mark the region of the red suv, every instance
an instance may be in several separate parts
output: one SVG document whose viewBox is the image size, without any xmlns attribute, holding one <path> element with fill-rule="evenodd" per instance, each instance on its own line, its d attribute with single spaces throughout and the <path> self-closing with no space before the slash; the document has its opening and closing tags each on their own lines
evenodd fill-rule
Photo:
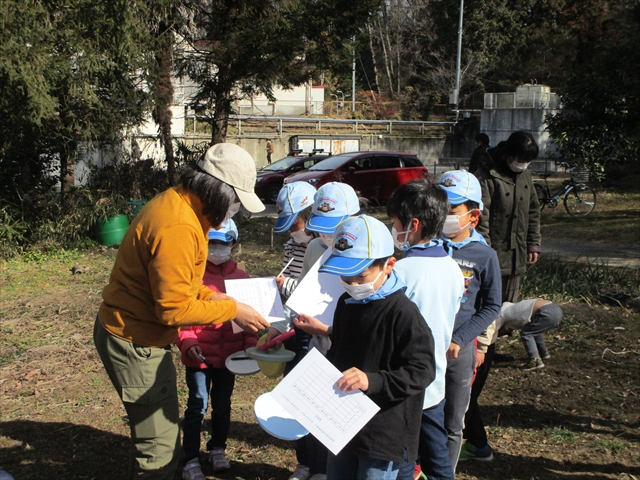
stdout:
<svg viewBox="0 0 640 480">
<path fill-rule="evenodd" d="M 279 192 L 283 184 L 284 179 L 290 175 L 305 170 L 323 160 L 330 157 L 325 154 L 319 154 L 317 155 L 303 155 L 289 156 L 276 161 L 269 165 L 261 169 L 257 173 L 257 178 L 255 188 L 255 192 L 258 197 L 270 203 L 275 203 Z"/>
<path fill-rule="evenodd" d="M 418 158 L 416 154 L 400 152 L 352 152 L 333 156 L 320 162 L 305 171 L 287 177 L 284 183 L 290 183 L 296 181 L 305 181 L 317 188 L 329 182 L 337 181 L 348 184 L 354 188 L 360 197 L 375 199 L 380 202 L 386 201 L 397 187 L 415 179 L 428 179 L 427 169 Z"/>
</svg>

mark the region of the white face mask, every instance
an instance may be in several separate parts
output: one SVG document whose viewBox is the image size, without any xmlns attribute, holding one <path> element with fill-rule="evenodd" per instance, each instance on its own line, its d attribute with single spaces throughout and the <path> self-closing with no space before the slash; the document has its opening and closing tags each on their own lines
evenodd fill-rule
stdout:
<svg viewBox="0 0 640 480">
<path fill-rule="evenodd" d="M 232 246 L 228 245 L 216 244 L 208 244 L 208 256 L 207 260 L 215 265 L 219 265 L 229 260 L 231 256 Z"/>
<path fill-rule="evenodd" d="M 391 234 L 394 242 L 394 246 L 399 250 L 407 251 L 410 247 L 409 241 L 407 241 L 410 230 L 399 232 L 392 226 Z M 405 234 L 403 242 L 398 240 L 397 236 Z"/>
<path fill-rule="evenodd" d="M 307 235 L 307 234 L 304 229 L 299 230 L 294 232 L 291 232 L 290 235 L 294 241 L 295 242 L 299 244 L 306 244 L 314 238 L 310 235 Z"/>
<path fill-rule="evenodd" d="M 229 208 L 222 222 L 220 223 L 224 223 L 230 219 L 239 211 L 241 205 L 241 201 L 236 203 L 232 203 Z"/>
<path fill-rule="evenodd" d="M 374 285 L 383 273 L 386 267 L 386 263 L 385 266 L 373 281 L 363 284 L 357 284 L 353 285 L 345 282 L 340 277 L 340 284 L 349 295 L 355 300 L 362 300 L 369 297 L 374 294 L 376 290 Z"/>
<path fill-rule="evenodd" d="M 460 218 L 461 218 L 471 213 L 470 211 L 460 216 L 456 215 L 447 215 L 443 228 L 443 235 L 449 238 L 457 236 L 463 229 L 470 225 L 471 221 L 468 222 L 465 226 L 461 227 L 460 224 Z"/>
<path fill-rule="evenodd" d="M 528 167 L 530 163 L 523 163 L 515 161 L 514 161 L 510 163 L 509 162 L 509 166 L 512 171 L 516 173 L 520 173 L 525 171 Z"/>
<path fill-rule="evenodd" d="M 333 241 L 334 235 L 332 234 L 322 234 L 321 232 L 320 236 L 323 242 L 328 248 L 332 248 L 333 246 Z"/>
</svg>

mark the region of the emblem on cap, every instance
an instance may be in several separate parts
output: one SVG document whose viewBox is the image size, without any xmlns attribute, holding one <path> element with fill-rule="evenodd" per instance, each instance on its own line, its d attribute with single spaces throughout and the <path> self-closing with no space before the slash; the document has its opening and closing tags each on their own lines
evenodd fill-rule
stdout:
<svg viewBox="0 0 640 480">
<path fill-rule="evenodd" d="M 331 211 L 335 210 L 335 208 L 333 208 L 327 203 L 322 203 L 318 209 L 320 211 L 324 213 L 327 213 Z"/>
<path fill-rule="evenodd" d="M 353 248 L 353 245 L 349 245 L 346 239 L 344 238 L 340 238 L 336 243 L 334 246 L 336 250 L 343 251 L 347 250 L 348 249 Z"/>
<path fill-rule="evenodd" d="M 441 183 L 442 186 L 447 187 L 455 187 L 456 185 L 452 179 L 450 178 L 445 178 Z"/>
</svg>

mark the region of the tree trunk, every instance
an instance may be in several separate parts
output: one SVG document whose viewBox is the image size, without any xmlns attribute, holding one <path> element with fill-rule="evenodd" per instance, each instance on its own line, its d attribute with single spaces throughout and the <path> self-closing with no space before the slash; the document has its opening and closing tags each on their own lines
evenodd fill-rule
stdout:
<svg viewBox="0 0 640 480">
<path fill-rule="evenodd" d="M 223 91 L 216 93 L 216 101 L 212 124 L 212 145 L 225 142 L 227 133 L 229 116 L 231 113 L 231 89 L 226 89 Z"/>
<path fill-rule="evenodd" d="M 375 52 L 373 46 L 373 30 L 371 27 L 370 22 L 367 22 L 367 28 L 369 36 L 369 44 L 371 52 L 374 72 L 375 81 L 375 85 L 376 89 L 379 89 L 379 75 L 376 58 Z M 375 94 L 372 88 L 372 93 L 374 102 L 376 102 Z"/>
<path fill-rule="evenodd" d="M 389 85 L 389 91 L 390 97 L 392 100 L 394 96 L 393 81 L 392 74 L 390 70 L 389 61 L 385 40 L 381 25 L 378 19 L 378 28 L 380 35 L 380 39 L 382 44 L 383 50 L 384 61 Z"/>
<path fill-rule="evenodd" d="M 75 157 L 77 150 L 77 145 L 75 142 L 65 143 L 60 152 L 60 203 L 63 213 L 67 211 L 69 206 L 67 200 L 68 193 L 74 185 L 75 181 L 74 174 L 74 169 Z"/>
<path fill-rule="evenodd" d="M 158 126 L 160 142 L 164 149 L 167 166 L 167 172 L 169 184 L 172 185 L 177 181 L 177 175 L 173 148 L 172 135 L 172 112 L 170 108 L 172 103 L 174 90 L 171 76 L 172 70 L 172 60 L 173 36 L 167 27 L 163 24 L 160 28 L 159 36 L 160 40 L 158 50 L 156 53 L 156 59 L 158 67 L 158 76 L 154 83 L 153 93 L 155 101 L 154 111 L 153 116 Z"/>
</svg>

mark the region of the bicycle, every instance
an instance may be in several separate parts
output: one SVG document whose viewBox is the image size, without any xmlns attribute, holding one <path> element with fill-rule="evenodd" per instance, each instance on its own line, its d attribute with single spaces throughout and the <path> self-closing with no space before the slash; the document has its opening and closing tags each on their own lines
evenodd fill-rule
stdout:
<svg viewBox="0 0 640 480">
<path fill-rule="evenodd" d="M 589 174 L 587 170 L 576 166 L 572 167 L 567 162 L 563 162 L 558 165 L 563 167 L 570 172 L 570 179 L 564 181 L 562 185 L 555 193 L 551 194 L 547 180 L 549 176 L 553 175 L 553 172 L 534 172 L 534 174 L 541 177 L 545 182 L 543 183 L 534 179 L 533 183 L 539 200 L 541 212 L 547 205 L 551 208 L 555 208 L 558 204 L 559 199 L 563 196 L 563 203 L 566 210 L 571 216 L 585 216 L 590 214 L 594 209 L 596 205 L 596 192 L 586 184 L 589 178 Z"/>
</svg>

